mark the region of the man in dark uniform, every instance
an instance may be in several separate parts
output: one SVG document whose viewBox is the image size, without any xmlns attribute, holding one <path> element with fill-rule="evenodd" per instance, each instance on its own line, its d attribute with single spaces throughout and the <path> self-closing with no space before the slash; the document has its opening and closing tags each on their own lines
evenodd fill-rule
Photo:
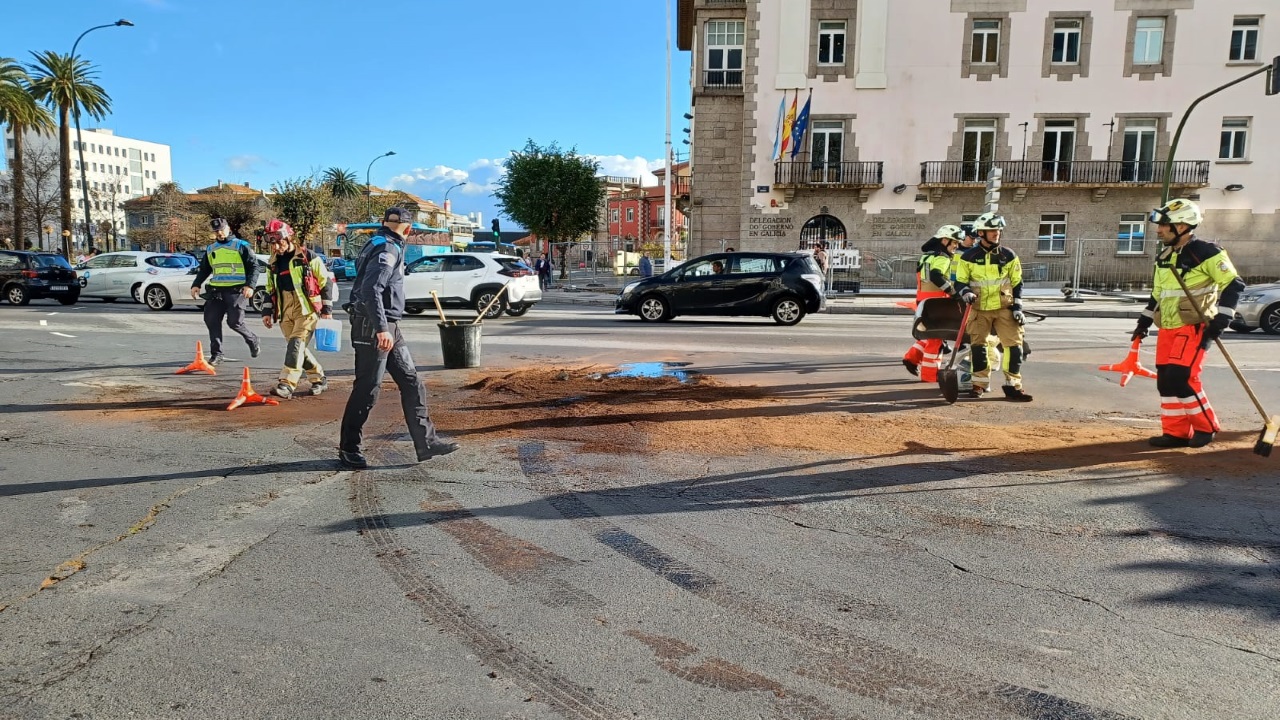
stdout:
<svg viewBox="0 0 1280 720">
<path fill-rule="evenodd" d="M 398 324 L 404 313 L 405 301 L 403 286 L 403 243 L 412 223 L 410 212 L 393 206 L 385 211 L 382 226 L 361 251 L 348 309 L 352 325 L 351 339 L 355 352 L 355 379 L 342 420 L 339 450 L 340 463 L 350 468 L 366 468 L 368 463 L 361 450 L 362 429 L 378 397 L 384 372 L 389 372 L 399 388 L 402 408 L 419 462 L 457 450 L 457 444 L 439 437 L 427 411 L 427 394 Z"/>
<path fill-rule="evenodd" d="M 208 279 L 208 287 L 205 293 L 204 320 L 210 336 L 210 365 L 217 365 L 223 360 L 222 343 L 222 325 L 224 317 L 228 327 L 243 337 L 248 344 L 251 357 L 256 358 L 260 353 L 260 344 L 256 335 L 246 326 L 244 318 L 248 299 L 252 297 L 258 273 L 257 260 L 249 243 L 233 235 L 228 220 L 215 216 L 211 221 L 211 228 L 215 235 L 215 242 L 209 245 L 189 291 L 193 299 L 201 297 L 201 285 Z"/>
</svg>

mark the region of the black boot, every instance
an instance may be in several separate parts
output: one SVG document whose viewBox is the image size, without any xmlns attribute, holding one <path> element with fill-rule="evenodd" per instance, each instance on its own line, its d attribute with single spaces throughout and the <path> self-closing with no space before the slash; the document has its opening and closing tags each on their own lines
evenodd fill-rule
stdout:
<svg viewBox="0 0 1280 720">
<path fill-rule="evenodd" d="M 1188 442 L 1188 447 L 1197 448 L 1203 447 L 1213 442 L 1216 436 L 1214 432 L 1195 431 L 1192 437 Z"/>
<path fill-rule="evenodd" d="M 1033 396 L 1024 392 L 1021 388 L 1017 388 L 1010 385 L 1005 385 L 1001 387 L 1007 400 L 1021 402 L 1029 402 L 1033 400 Z"/>
<path fill-rule="evenodd" d="M 914 376 L 919 376 L 918 364 L 905 359 L 901 361 L 906 370 Z"/>
<path fill-rule="evenodd" d="M 1148 444 L 1154 447 L 1167 448 L 1175 448 L 1188 447 L 1189 443 L 1188 439 L 1165 434 L 1148 439 Z"/>
</svg>

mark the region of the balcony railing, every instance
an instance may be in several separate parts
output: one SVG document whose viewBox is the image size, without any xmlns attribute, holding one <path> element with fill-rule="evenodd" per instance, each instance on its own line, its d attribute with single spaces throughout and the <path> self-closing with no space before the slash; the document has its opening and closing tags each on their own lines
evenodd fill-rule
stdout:
<svg viewBox="0 0 1280 720">
<path fill-rule="evenodd" d="M 739 89 L 743 87 L 743 78 L 744 74 L 742 70 L 704 70 L 703 87 L 709 89 L 716 88 Z"/>
<path fill-rule="evenodd" d="M 1105 186 L 1109 185 L 1128 186 L 1162 185 L 1166 161 L 1123 161 L 933 161 L 921 163 L 921 186 L 971 185 L 984 184 L 992 166 L 1002 169 L 1002 184 L 1006 186 Z M 1182 186 L 1207 186 L 1209 182 L 1210 161 L 1174 161 L 1171 185 Z"/>
<path fill-rule="evenodd" d="M 775 163 L 775 176 L 774 185 L 784 187 L 879 187 L 883 185 L 883 162 L 875 161 L 818 163 L 804 161 L 781 161 Z"/>
</svg>

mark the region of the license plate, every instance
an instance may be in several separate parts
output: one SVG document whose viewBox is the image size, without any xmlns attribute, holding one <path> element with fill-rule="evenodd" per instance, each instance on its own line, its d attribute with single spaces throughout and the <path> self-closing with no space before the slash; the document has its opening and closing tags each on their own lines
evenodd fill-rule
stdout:
<svg viewBox="0 0 1280 720">
<path fill-rule="evenodd" d="M 67 291 L 69 288 L 65 285 L 54 285 L 50 287 L 52 291 Z"/>
</svg>

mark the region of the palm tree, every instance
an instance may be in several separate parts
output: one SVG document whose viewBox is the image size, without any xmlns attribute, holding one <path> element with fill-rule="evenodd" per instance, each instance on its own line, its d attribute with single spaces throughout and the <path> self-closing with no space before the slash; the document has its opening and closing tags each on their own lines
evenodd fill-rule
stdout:
<svg viewBox="0 0 1280 720">
<path fill-rule="evenodd" d="M 100 121 L 111 109 L 110 98 L 102 87 L 95 82 L 96 72 L 88 61 L 50 51 L 33 52 L 36 61 L 28 66 L 32 74 L 30 90 L 34 98 L 58 110 L 60 153 L 61 224 L 64 230 L 71 228 L 71 146 L 68 122 L 73 112 L 78 116 L 82 113 Z M 71 258 L 70 237 L 64 234 L 64 252 Z M 89 208 L 84 208 L 88 218 Z"/>
<path fill-rule="evenodd" d="M 351 199 L 360 197 L 362 193 L 362 188 L 354 171 L 337 167 L 331 167 L 323 172 L 322 184 L 327 187 L 334 199 Z"/>
<path fill-rule="evenodd" d="M 14 58 L 0 58 L 0 124 L 8 125 L 14 136 L 14 159 L 12 164 L 13 212 L 13 233 L 18 248 L 23 247 L 25 206 L 25 178 L 23 136 L 29 130 L 42 134 L 52 132 L 55 126 L 47 109 L 37 103 L 29 89 L 30 79 L 26 71 Z"/>
</svg>

